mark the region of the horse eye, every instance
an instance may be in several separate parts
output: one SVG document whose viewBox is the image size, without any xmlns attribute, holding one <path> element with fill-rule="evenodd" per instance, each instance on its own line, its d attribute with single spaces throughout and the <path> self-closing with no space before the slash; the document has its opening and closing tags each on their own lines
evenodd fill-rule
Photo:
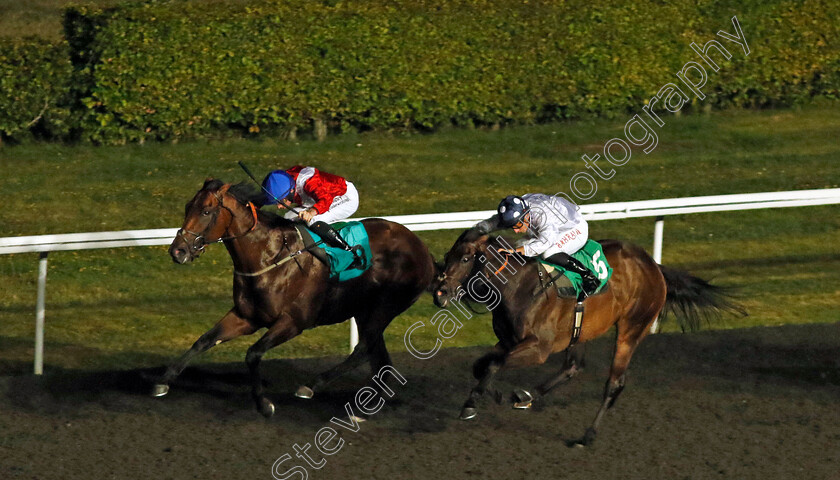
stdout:
<svg viewBox="0 0 840 480">
<path fill-rule="evenodd" d="M 209 216 L 212 212 L 209 210 L 204 210 L 202 213 L 202 215 L 207 216 Z"/>
<path fill-rule="evenodd" d="M 469 256 L 465 256 L 464 258 L 463 256 L 462 263 L 466 263 L 469 262 L 470 257 Z"/>
</svg>

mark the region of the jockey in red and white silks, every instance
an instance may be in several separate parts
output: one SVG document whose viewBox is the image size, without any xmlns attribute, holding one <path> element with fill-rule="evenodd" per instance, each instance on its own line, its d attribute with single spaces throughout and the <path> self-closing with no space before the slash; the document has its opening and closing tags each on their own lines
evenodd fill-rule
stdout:
<svg viewBox="0 0 840 480">
<path fill-rule="evenodd" d="M 309 224 L 318 221 L 322 221 L 329 224 L 348 218 L 355 213 L 359 205 L 359 196 L 354 184 L 340 176 L 321 171 L 313 167 L 295 166 L 285 171 L 294 178 L 295 184 L 293 191 L 294 197 L 293 201 L 306 209 L 299 216 L 291 212 L 286 213 L 287 218 L 300 217 Z M 312 215 L 304 215 L 307 211 Z"/>
<path fill-rule="evenodd" d="M 291 202 L 299 205 L 304 208 L 296 212 L 291 210 L 283 216 L 291 220 L 298 218 L 302 220 L 329 245 L 352 252 L 358 261 L 358 251 L 349 246 L 346 242 L 329 224 L 348 218 L 359 208 L 359 196 L 354 184 L 339 176 L 321 171 L 313 167 L 297 165 L 286 170 L 275 170 L 264 179 L 262 185 L 266 192 L 266 203 L 291 208 Z"/>
</svg>

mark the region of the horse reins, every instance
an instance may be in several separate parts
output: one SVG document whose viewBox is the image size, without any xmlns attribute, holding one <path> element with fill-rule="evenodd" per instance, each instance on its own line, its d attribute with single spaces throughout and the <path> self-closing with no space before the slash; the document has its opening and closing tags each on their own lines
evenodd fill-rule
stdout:
<svg viewBox="0 0 840 480">
<path fill-rule="evenodd" d="M 515 253 L 505 251 L 501 251 L 498 253 L 503 253 L 505 258 L 504 262 L 500 268 L 493 273 L 494 276 L 498 276 L 500 272 L 504 270 L 507 266 L 509 262 L 509 257 Z M 484 312 L 480 312 L 475 309 L 472 305 L 472 303 L 468 297 L 464 297 L 464 302 L 469 309 L 474 313 L 480 315 L 490 313 L 490 310 Z M 442 273 L 437 279 L 441 282 L 447 278 L 446 273 Z M 484 262 L 482 266 L 476 271 L 474 275 L 480 273 L 483 268 L 490 263 Z M 458 288 L 463 288 L 461 283 Z"/>
</svg>

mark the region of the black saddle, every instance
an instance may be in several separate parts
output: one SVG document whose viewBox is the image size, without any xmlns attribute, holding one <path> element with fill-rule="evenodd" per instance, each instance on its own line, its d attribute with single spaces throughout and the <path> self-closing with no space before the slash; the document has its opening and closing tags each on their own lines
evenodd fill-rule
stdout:
<svg viewBox="0 0 840 480">
<path fill-rule="evenodd" d="M 304 244 L 304 248 L 307 250 L 319 260 L 329 267 L 330 263 L 326 250 L 321 245 L 324 243 L 322 241 L 320 245 L 316 245 L 316 242 L 310 234 L 308 229 L 302 224 L 296 224 L 295 226 Z"/>
</svg>

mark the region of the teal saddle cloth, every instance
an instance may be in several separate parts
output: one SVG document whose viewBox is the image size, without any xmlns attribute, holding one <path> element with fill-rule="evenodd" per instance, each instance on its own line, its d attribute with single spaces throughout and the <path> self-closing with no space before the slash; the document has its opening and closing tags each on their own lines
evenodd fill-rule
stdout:
<svg viewBox="0 0 840 480">
<path fill-rule="evenodd" d="M 303 239 L 305 247 L 314 255 L 330 267 L 330 278 L 337 278 L 341 282 L 355 278 L 361 275 L 372 266 L 372 255 L 367 231 L 361 222 L 339 222 L 332 225 L 343 239 L 352 247 L 361 246 L 363 259 L 361 267 L 349 268 L 354 258 L 353 254 L 340 248 L 332 247 L 325 244 L 318 235 L 302 225 L 298 225 L 297 228 Z"/>
</svg>

